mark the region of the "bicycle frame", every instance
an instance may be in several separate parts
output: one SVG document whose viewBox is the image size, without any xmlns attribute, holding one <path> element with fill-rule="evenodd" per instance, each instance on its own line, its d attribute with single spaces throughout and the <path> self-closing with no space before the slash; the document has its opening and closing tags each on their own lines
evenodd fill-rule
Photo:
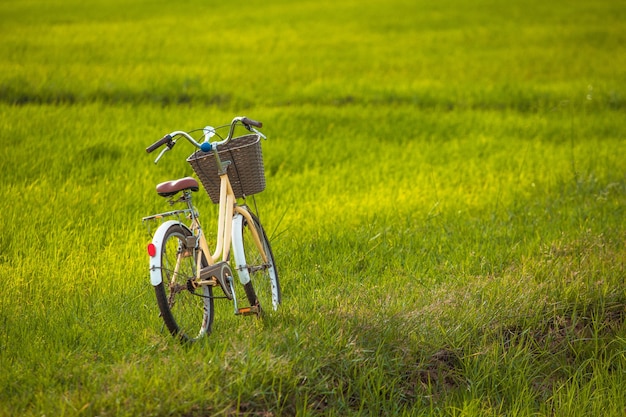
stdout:
<svg viewBox="0 0 626 417">
<path fill-rule="evenodd" d="M 160 253 L 160 247 L 163 243 L 163 235 L 171 224 L 178 224 L 188 229 L 191 235 L 197 239 L 197 248 L 203 253 L 209 267 L 201 268 L 202 256 L 197 256 L 196 275 L 193 285 L 197 287 L 206 285 L 213 286 L 220 286 L 215 276 L 211 276 L 207 279 L 203 278 L 207 270 L 221 262 L 225 264 L 229 261 L 231 247 L 243 254 L 243 243 L 241 238 L 242 220 L 246 220 L 256 246 L 264 262 L 268 262 L 268 258 L 251 215 L 247 209 L 237 204 L 235 195 L 226 171 L 220 174 L 220 194 L 218 223 L 215 250 L 211 254 L 206 237 L 196 211 L 192 206 L 190 196 L 182 200 L 188 204 L 188 208 L 184 210 L 178 210 L 147 217 L 143 220 L 160 218 L 183 213 L 188 214 L 191 219 L 191 223 L 188 227 L 180 220 L 169 220 L 160 225 L 153 238 L 152 242 L 156 247 L 156 252 Z M 155 287 L 161 283 L 161 259 L 152 256 L 150 266 L 150 282 Z M 236 267 L 241 284 L 246 285 L 250 280 L 246 265 L 237 263 Z M 176 275 L 182 257 L 180 256 L 174 269 L 174 275 Z M 229 298 L 227 288 L 223 288 L 229 299 L 234 297 L 233 287 Z M 234 300 L 235 313 L 238 311 L 237 300 Z M 245 259 L 245 256 L 236 257 L 236 259 Z"/>
<path fill-rule="evenodd" d="M 191 225 L 191 229 L 194 235 L 198 237 L 201 251 L 204 253 L 209 265 L 213 265 L 217 263 L 221 255 L 221 261 L 227 262 L 230 255 L 230 251 L 233 240 L 233 229 L 234 219 L 236 215 L 241 215 L 247 220 L 256 245 L 264 261 L 267 262 L 267 254 L 266 254 L 251 216 L 247 210 L 238 205 L 230 182 L 227 173 L 220 174 L 220 199 L 218 221 L 218 229 L 216 239 L 216 247 L 212 255 L 210 252 L 207 241 L 197 217 L 194 217 Z M 200 267 L 201 257 L 198 257 L 197 279 L 201 284 L 200 277 Z"/>
</svg>

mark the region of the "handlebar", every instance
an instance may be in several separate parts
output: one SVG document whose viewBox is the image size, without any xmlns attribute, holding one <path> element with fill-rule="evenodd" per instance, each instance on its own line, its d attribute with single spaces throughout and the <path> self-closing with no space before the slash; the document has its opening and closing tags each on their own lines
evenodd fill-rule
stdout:
<svg viewBox="0 0 626 417">
<path fill-rule="evenodd" d="M 146 152 L 150 153 L 156 150 L 162 146 L 167 145 L 161 152 L 154 162 L 157 163 L 165 152 L 173 148 L 176 143 L 176 137 L 181 136 L 185 138 L 197 148 L 205 152 L 214 150 L 219 146 L 226 144 L 232 139 L 236 125 L 240 123 L 248 130 L 253 132 L 266 139 L 264 135 L 254 128 L 262 128 L 262 122 L 251 119 L 244 116 L 234 117 L 230 124 L 230 129 L 227 137 L 223 140 L 211 143 L 209 141 L 210 137 L 216 134 L 215 129 L 208 126 L 204 128 L 204 142 L 200 143 L 193 138 L 188 132 L 182 131 L 175 131 L 168 134 L 156 142 L 146 148 Z M 223 127 L 229 126 L 225 124 Z"/>
<path fill-rule="evenodd" d="M 241 121 L 244 125 L 253 126 L 260 128 L 264 127 L 263 126 L 262 122 L 251 119 L 248 118 L 244 116 L 245 117 L 241 117 Z"/>
<path fill-rule="evenodd" d="M 162 145 L 167 144 L 173 146 L 172 137 L 170 134 L 168 134 L 158 141 L 146 148 L 146 153 L 150 153 L 162 146 Z"/>
</svg>

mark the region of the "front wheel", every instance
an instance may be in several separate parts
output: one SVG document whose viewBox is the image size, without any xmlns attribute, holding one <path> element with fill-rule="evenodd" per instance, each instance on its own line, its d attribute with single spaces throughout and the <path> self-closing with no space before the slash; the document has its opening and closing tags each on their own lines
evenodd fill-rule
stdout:
<svg viewBox="0 0 626 417">
<path fill-rule="evenodd" d="M 192 342 L 210 333 L 214 315 L 214 306 L 212 290 L 212 286 L 201 286 L 197 288 L 193 285 L 196 276 L 197 262 L 197 256 L 203 256 L 201 266 L 207 266 L 206 260 L 200 251 L 189 245 L 194 239 L 189 239 L 192 235 L 189 229 L 178 224 L 172 224 L 164 233 L 160 251 L 156 256 L 160 256 L 161 262 L 160 270 L 161 274 L 161 282 L 155 286 L 156 297 L 162 317 L 168 329 L 172 335 L 184 342 Z"/>
<path fill-rule="evenodd" d="M 235 231 L 235 238 L 233 242 L 236 267 L 240 282 L 244 285 L 246 296 L 251 306 L 257 306 L 259 313 L 269 309 L 276 310 L 281 302 L 281 292 L 278 275 L 272 250 L 268 239 L 257 217 L 250 212 L 252 223 L 242 215 L 240 226 L 241 236 L 236 235 L 240 231 Z M 258 245 L 254 235 L 258 236 Z"/>
</svg>

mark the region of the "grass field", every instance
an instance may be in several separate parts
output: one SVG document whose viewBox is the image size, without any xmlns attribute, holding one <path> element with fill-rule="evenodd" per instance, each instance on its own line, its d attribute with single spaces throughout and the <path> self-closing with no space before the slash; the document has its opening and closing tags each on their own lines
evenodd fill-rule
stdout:
<svg viewBox="0 0 626 417">
<path fill-rule="evenodd" d="M 626 124 L 626 5 L 623 1 L 445 0 L 434 2 L 400 0 L 276 1 L 42 1 L 0 2 L 0 170 L 0 282 L 0 415 L 51 416 L 167 416 L 244 415 L 623 416 L 626 412 Z M 219 303 L 212 336 L 192 347 L 180 347 L 163 327 L 148 276 L 147 233 L 140 218 L 168 208 L 153 190 L 159 181 L 192 174 L 184 159 L 192 150 L 179 145 L 156 166 L 143 149 L 169 131 L 226 122 L 238 114 L 264 121 L 267 189 L 256 198 L 278 262 L 284 305 L 263 320 L 232 316 L 229 305 Z M 216 213 L 207 196 L 195 199 L 207 227 Z"/>
</svg>

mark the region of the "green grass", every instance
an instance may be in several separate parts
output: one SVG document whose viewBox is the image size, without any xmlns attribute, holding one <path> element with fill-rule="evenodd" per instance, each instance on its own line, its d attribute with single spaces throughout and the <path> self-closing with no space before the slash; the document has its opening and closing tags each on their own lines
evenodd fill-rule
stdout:
<svg viewBox="0 0 626 417">
<path fill-rule="evenodd" d="M 621 416 L 626 412 L 626 226 L 625 34 L 622 29 L 626 11 L 623 2 L 448 1 L 208 2 L 181 2 L 5 2 L 0 5 L 0 129 L 1 135 L 0 230 L 0 415 L 407 415 L 498 416 L 502 415 Z M 154 191 L 156 182 L 192 173 L 184 159 L 192 150 L 179 145 L 155 166 L 143 149 L 169 131 L 222 123 L 241 113 L 263 121 L 270 140 L 263 143 L 268 187 L 256 198 L 280 268 L 284 305 L 264 320 L 233 317 L 227 304 L 219 305 L 212 336 L 188 349 L 178 345 L 163 327 L 148 276 L 145 246 L 150 238 L 139 219 L 167 207 Z M 206 195 L 196 201 L 207 227 L 216 213 Z"/>
</svg>

